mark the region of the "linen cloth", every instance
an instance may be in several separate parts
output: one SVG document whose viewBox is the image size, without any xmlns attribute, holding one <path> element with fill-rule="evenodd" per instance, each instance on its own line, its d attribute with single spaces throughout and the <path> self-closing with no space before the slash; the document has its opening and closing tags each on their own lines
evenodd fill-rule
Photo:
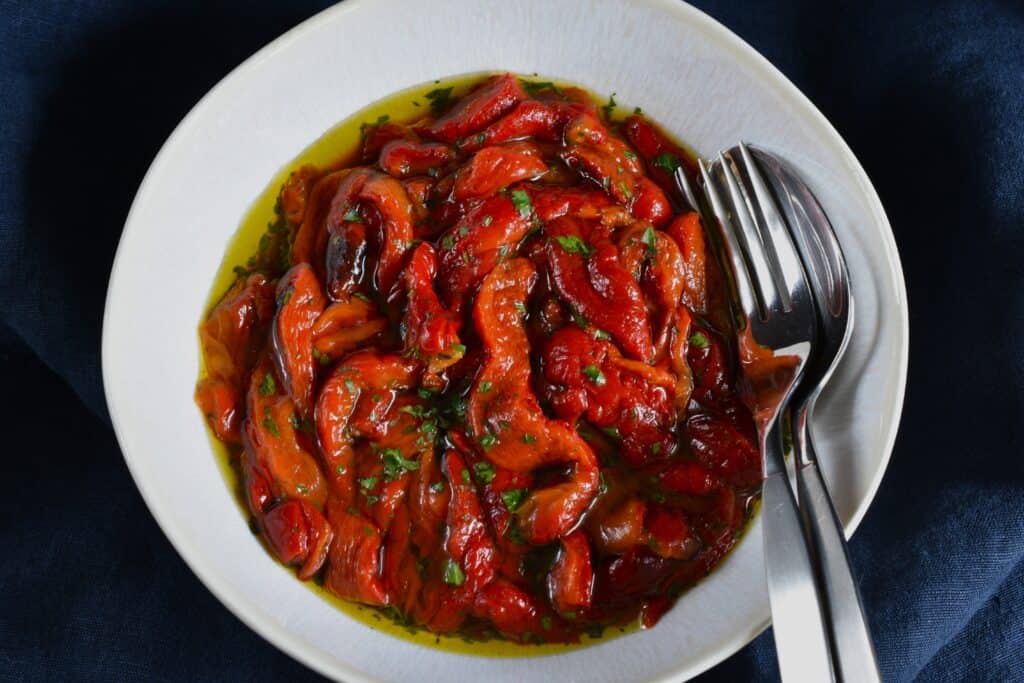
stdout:
<svg viewBox="0 0 1024 683">
<path fill-rule="evenodd" d="M 160 532 L 131 481 L 109 425 L 100 377 L 99 340 L 107 278 L 121 228 L 139 181 L 165 138 L 201 95 L 253 51 L 326 5 L 317 1 L 175 2 L 168 0 L 0 0 L 0 362 L 5 406 L 0 477 L 6 497 L 0 520 L 0 680 L 312 681 L 321 679 L 251 632 L 202 587 Z M 884 676 L 889 681 L 1024 681 L 1024 282 L 1024 5 L 1009 0 L 835 4 L 796 0 L 749 3 L 702 0 L 696 4 L 742 36 L 791 78 L 843 134 L 877 186 L 900 247 L 909 293 L 912 327 L 909 383 L 899 439 L 881 490 L 851 545 Z M 767 632 L 700 681 L 777 680 L 771 634 Z"/>
</svg>

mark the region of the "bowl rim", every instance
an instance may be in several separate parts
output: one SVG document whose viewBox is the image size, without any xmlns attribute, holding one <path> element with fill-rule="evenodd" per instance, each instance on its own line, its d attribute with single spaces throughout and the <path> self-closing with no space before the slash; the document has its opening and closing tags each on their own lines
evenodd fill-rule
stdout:
<svg viewBox="0 0 1024 683">
<path fill-rule="evenodd" d="M 112 343 L 111 312 L 126 235 L 138 228 L 134 217 L 178 140 L 189 132 L 211 101 L 232 80 L 251 71 L 309 33 L 345 13 L 359 10 L 359 3 L 338 2 L 299 23 L 242 61 L 203 95 L 175 127 L 153 159 L 138 188 L 126 218 L 112 265 L 105 302 L 101 346 L 102 378 L 110 420 L 130 474 L 158 526 L 197 578 L 232 614 L 268 642 L 311 669 L 330 679 L 359 682 L 380 680 L 355 669 L 341 660 L 329 657 L 277 623 L 248 610 L 244 597 L 212 570 L 201 564 L 201 555 L 183 531 L 161 509 L 138 461 L 125 450 L 125 427 L 121 424 L 111 391 Z M 861 499 L 844 527 L 848 539 L 855 532 L 875 497 L 891 459 L 901 419 L 905 397 L 909 360 L 909 313 L 904 275 L 892 228 L 873 183 L 843 137 L 817 107 L 794 83 L 750 44 L 702 10 L 680 0 L 629 0 L 630 5 L 645 5 L 664 12 L 670 12 L 726 47 L 733 57 L 756 69 L 809 115 L 827 137 L 831 138 L 854 176 L 860 181 L 875 222 L 883 229 L 883 250 L 894 289 L 899 318 L 897 331 L 901 340 L 896 362 L 898 384 L 882 458 Z M 685 680 L 708 670 L 748 645 L 770 625 L 770 618 L 750 629 L 740 629 L 717 649 L 654 680 Z"/>
</svg>

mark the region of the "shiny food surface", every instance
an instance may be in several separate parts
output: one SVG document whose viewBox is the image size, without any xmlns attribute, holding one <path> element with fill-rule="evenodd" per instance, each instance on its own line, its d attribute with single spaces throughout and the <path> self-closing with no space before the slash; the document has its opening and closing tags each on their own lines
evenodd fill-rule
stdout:
<svg viewBox="0 0 1024 683">
<path fill-rule="evenodd" d="M 377 104 L 349 145 L 289 171 L 275 200 L 274 222 L 244 254 L 228 253 L 232 268 L 215 286 L 219 291 L 233 281 L 200 326 L 204 370 L 195 395 L 216 436 L 229 450 L 247 508 L 265 544 L 300 580 L 314 581 L 336 597 L 383 610 L 404 625 L 477 640 L 505 639 L 516 643 L 575 643 L 608 627 L 636 623 L 651 627 L 678 596 L 715 566 L 734 544 L 746 521 L 760 476 L 752 422 L 735 389 L 735 353 L 723 285 L 696 215 L 680 210 L 672 198 L 671 172 L 693 161 L 639 111 L 618 115 L 613 97 L 603 106 L 581 88 L 503 74 L 437 85 L 401 105 Z M 382 109 L 390 105 L 404 113 L 391 119 Z"/>
</svg>

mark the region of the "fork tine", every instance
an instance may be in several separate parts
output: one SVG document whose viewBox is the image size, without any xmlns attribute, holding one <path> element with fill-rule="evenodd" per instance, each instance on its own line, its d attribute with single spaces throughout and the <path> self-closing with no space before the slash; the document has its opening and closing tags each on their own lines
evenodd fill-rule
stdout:
<svg viewBox="0 0 1024 683">
<path fill-rule="evenodd" d="M 698 164 L 706 195 L 715 219 L 707 228 L 712 229 L 716 227 L 719 233 L 721 247 L 728 259 L 740 304 L 745 314 L 750 318 L 759 311 L 759 306 L 751 280 L 749 270 L 742 253 L 724 203 L 703 160 L 699 160 Z"/>
<path fill-rule="evenodd" d="M 681 165 L 676 168 L 674 175 L 677 185 L 683 194 L 691 209 L 699 212 L 699 206 L 697 202 L 695 194 L 685 171 L 684 166 Z"/>
<path fill-rule="evenodd" d="M 739 143 L 740 154 L 764 225 L 767 229 L 766 241 L 771 241 L 771 250 L 776 260 L 777 268 L 782 277 L 782 286 L 787 293 L 797 291 L 805 277 L 801 264 L 801 260 L 785 222 L 761 172 L 745 143 Z M 787 311 L 792 306 L 792 302 L 787 302 Z"/>
<path fill-rule="evenodd" d="M 720 170 L 725 179 L 725 185 L 732 209 L 732 213 L 740 227 L 739 235 L 740 243 L 753 270 L 753 280 L 761 293 L 763 305 L 762 319 L 767 320 L 774 309 L 781 303 L 785 311 L 789 309 L 788 292 L 780 292 L 770 263 L 766 254 L 765 240 L 759 229 L 749 205 L 749 200 L 740 184 L 740 177 L 734 163 L 723 154 L 719 154 L 719 164 Z"/>
</svg>

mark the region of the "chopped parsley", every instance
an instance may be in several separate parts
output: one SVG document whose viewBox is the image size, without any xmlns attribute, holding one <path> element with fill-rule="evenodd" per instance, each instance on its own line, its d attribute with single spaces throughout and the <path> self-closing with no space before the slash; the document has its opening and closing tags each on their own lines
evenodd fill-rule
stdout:
<svg viewBox="0 0 1024 683">
<path fill-rule="evenodd" d="M 603 386 L 606 382 L 606 378 L 602 371 L 596 365 L 588 365 L 583 368 L 583 374 L 587 376 L 596 386 Z"/>
<path fill-rule="evenodd" d="M 617 102 L 615 100 L 615 93 L 613 92 L 609 97 L 608 103 L 601 107 L 601 109 L 606 119 L 611 119 L 612 114 L 617 106 Z"/>
<path fill-rule="evenodd" d="M 446 88 L 436 88 L 425 94 L 426 99 L 429 100 L 432 111 L 436 114 L 447 108 L 450 103 L 453 86 Z"/>
<path fill-rule="evenodd" d="M 454 236 L 450 234 L 446 234 L 440 241 L 440 246 L 445 250 L 451 250 L 454 246 Z"/>
<path fill-rule="evenodd" d="M 511 193 L 512 202 L 516 209 L 522 217 L 529 217 L 533 210 L 532 203 L 529 194 L 522 190 L 516 190 Z"/>
<path fill-rule="evenodd" d="M 343 216 L 343 220 L 350 222 L 363 222 L 363 219 L 355 207 L 351 207 Z"/>
<path fill-rule="evenodd" d="M 698 348 L 703 349 L 708 348 L 709 344 L 709 340 L 707 338 L 703 333 L 698 331 L 690 336 L 689 341 L 692 345 Z"/>
<path fill-rule="evenodd" d="M 586 257 L 590 256 L 594 251 L 576 235 L 560 235 L 555 238 L 561 248 L 568 253 L 575 253 L 580 254 Z"/>
<path fill-rule="evenodd" d="M 443 579 L 446 584 L 453 586 L 461 586 L 465 580 L 465 575 L 459 564 L 451 558 L 447 558 L 445 562 L 443 574 Z"/>
<path fill-rule="evenodd" d="M 529 96 L 534 97 L 541 92 L 545 90 L 550 90 L 557 94 L 560 92 L 555 84 L 549 81 L 536 82 L 520 79 L 520 83 L 525 91 Z"/>
<path fill-rule="evenodd" d="M 619 181 L 619 187 L 622 193 L 626 200 L 630 200 L 633 196 L 632 192 L 625 181 Z"/>
<path fill-rule="evenodd" d="M 478 385 L 478 389 L 481 393 L 485 393 L 489 391 L 492 387 L 492 383 L 486 380 L 482 380 Z"/>
<path fill-rule="evenodd" d="M 537 440 L 536 437 L 530 434 L 523 434 L 522 439 L 524 444 L 531 444 L 536 443 Z"/>
<path fill-rule="evenodd" d="M 486 450 L 488 450 L 496 444 L 498 440 L 494 434 L 487 433 L 481 436 L 479 440 L 480 445 Z"/>
<path fill-rule="evenodd" d="M 483 484 L 489 484 L 495 478 L 495 471 L 493 465 L 490 463 L 485 461 L 481 461 L 473 464 L 474 473 L 478 481 Z"/>
<path fill-rule="evenodd" d="M 487 215 L 482 219 L 481 224 L 485 227 L 490 225 L 493 221 L 493 217 L 489 215 Z"/>
<path fill-rule="evenodd" d="M 511 489 L 501 492 L 500 496 L 507 509 L 510 511 L 515 511 L 522 503 L 528 494 L 528 490 L 524 488 L 520 488 L 518 489 Z"/>
<path fill-rule="evenodd" d="M 621 439 L 621 434 L 619 430 L 616 426 L 612 425 L 612 426 L 603 427 L 602 431 L 609 436 L 616 439 Z"/>
<path fill-rule="evenodd" d="M 389 481 L 393 481 L 409 471 L 415 470 L 419 469 L 420 465 L 418 461 L 410 460 L 403 457 L 401 451 L 397 448 L 385 448 L 380 451 L 380 455 L 384 463 L 385 478 Z"/>
<path fill-rule="evenodd" d="M 641 240 L 647 247 L 647 255 L 649 258 L 653 258 L 657 255 L 656 236 L 653 226 L 648 226 L 642 235 Z"/>
<path fill-rule="evenodd" d="M 680 160 L 669 152 L 660 152 L 653 160 L 653 165 L 659 168 L 671 176 L 681 164 Z"/>
<path fill-rule="evenodd" d="M 445 489 L 445 485 L 443 481 L 439 481 L 430 485 L 430 490 L 436 493 L 442 493 Z"/>
<path fill-rule="evenodd" d="M 470 475 L 468 469 L 463 469 L 460 476 L 465 483 L 471 483 Z"/>
<path fill-rule="evenodd" d="M 261 396 L 268 396 L 276 392 L 276 384 L 272 374 L 268 372 L 263 378 L 259 386 L 259 392 Z"/>
<path fill-rule="evenodd" d="M 595 340 L 606 341 L 611 340 L 611 334 L 601 329 L 595 328 L 592 334 Z"/>
<path fill-rule="evenodd" d="M 275 437 L 280 437 L 280 433 L 277 425 L 271 417 L 267 417 L 262 421 L 262 425 Z"/>
</svg>

